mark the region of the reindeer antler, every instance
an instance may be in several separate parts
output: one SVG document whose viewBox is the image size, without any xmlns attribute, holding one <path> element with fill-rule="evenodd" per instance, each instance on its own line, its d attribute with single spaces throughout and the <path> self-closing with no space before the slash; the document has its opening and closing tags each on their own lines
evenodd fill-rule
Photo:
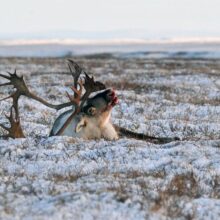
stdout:
<svg viewBox="0 0 220 220">
<path fill-rule="evenodd" d="M 27 86 L 23 78 L 23 76 L 19 77 L 16 72 L 16 69 L 15 72 L 13 74 L 9 72 L 6 72 L 10 75 L 9 76 L 1 74 L 0 75 L 2 77 L 8 80 L 9 80 L 9 82 L 1 84 L 0 85 L 0 86 L 13 85 L 16 90 L 16 91 L 7 97 L 2 99 L 3 100 L 10 99 L 8 98 L 13 98 L 13 102 L 17 102 L 20 96 L 22 96 L 22 95 L 40 102 L 48 107 L 53 108 L 57 110 L 59 110 L 65 107 L 71 106 L 73 104 L 70 102 L 64 103 L 62 104 L 54 105 L 50 103 L 39 97 L 30 91 Z M 18 113 L 17 106 L 15 105 L 14 104 L 16 113 Z"/>
<path fill-rule="evenodd" d="M 8 134 L 1 137 L 3 137 L 8 138 L 6 137 L 17 138 L 21 138 L 25 137 L 22 129 L 20 124 L 20 120 L 18 106 L 18 100 L 20 97 L 20 96 L 24 94 L 24 91 L 28 91 L 26 92 L 29 93 L 29 91 L 23 79 L 23 77 L 19 77 L 16 73 L 16 69 L 13 74 L 12 74 L 8 72 L 9 76 L 7 76 L 0 74 L 0 76 L 1 76 L 9 80 L 10 80 L 10 82 L 2 84 L 0 84 L 0 86 L 10 85 L 14 85 L 14 86 L 16 89 L 16 91 L 7 97 L 0 100 L 0 101 L 5 100 L 11 98 L 13 99 L 13 103 L 11 108 L 10 109 L 10 114 L 8 117 L 5 113 L 5 117 L 9 120 L 10 124 L 10 127 L 6 127 L 5 125 L 1 123 L 0 126 L 1 127 L 7 131 L 8 131 Z M 13 108 L 15 112 L 15 118 L 13 115 Z"/>
<path fill-rule="evenodd" d="M 81 74 L 85 72 L 83 70 L 76 62 L 72 61 L 74 60 L 68 59 L 68 66 L 72 75 L 74 79 L 74 86 L 76 89 L 78 81 L 78 80 Z"/>
<path fill-rule="evenodd" d="M 16 90 L 15 92 L 14 92 L 10 95 L 9 96 L 2 99 L 0 101 L 5 100 L 11 98 L 13 99 L 13 106 L 15 110 L 16 115 L 19 117 L 18 106 L 18 100 L 21 95 L 27 95 L 27 97 L 30 93 L 30 92 L 25 83 L 23 79 L 23 76 L 19 77 L 16 72 L 16 68 L 14 72 L 15 73 L 6 72 L 10 75 L 8 76 L 0 74 L 0 76 L 8 80 L 9 80 L 9 82 L 1 84 L 0 85 L 1 86 L 9 85 L 13 85 Z"/>
<path fill-rule="evenodd" d="M 92 92 L 94 92 L 105 89 L 106 88 L 104 84 L 98 81 L 94 81 L 94 77 L 89 77 L 89 76 L 77 63 L 72 60 L 68 59 L 68 65 L 74 79 L 74 86 L 76 89 L 78 81 L 80 74 L 84 74 L 85 75 L 84 79 L 84 83 L 83 85 L 86 91 L 82 98 L 81 99 L 83 105 L 84 103 L 83 101 L 87 99 Z M 74 68 L 74 72 L 73 70 Z"/>
<path fill-rule="evenodd" d="M 6 127 L 4 124 L 0 123 L 0 127 L 1 127 L 9 133 L 6 135 L 1 136 L 1 137 L 6 138 L 10 137 L 13 138 L 23 138 L 25 137 L 20 123 L 20 118 L 18 114 L 18 110 L 17 108 L 17 113 L 14 106 L 12 106 L 10 110 L 10 114 L 8 117 L 5 113 L 5 117 L 9 120 L 10 124 L 10 127 Z M 13 108 L 15 111 L 15 118 L 13 115 Z"/>
</svg>

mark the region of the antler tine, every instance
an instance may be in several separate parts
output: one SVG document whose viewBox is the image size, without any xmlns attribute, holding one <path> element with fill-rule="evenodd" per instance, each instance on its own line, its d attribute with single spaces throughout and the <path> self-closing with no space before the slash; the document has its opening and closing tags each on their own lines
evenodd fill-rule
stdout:
<svg viewBox="0 0 220 220">
<path fill-rule="evenodd" d="M 74 79 L 74 87 L 77 88 L 78 82 L 80 75 L 84 72 L 83 70 L 77 63 L 70 59 L 68 59 L 68 66 L 72 75 Z M 74 96 L 75 97 L 78 95 L 75 93 Z"/>
<path fill-rule="evenodd" d="M 70 59 L 68 59 L 68 63 L 69 61 L 68 65 L 71 73 L 74 79 L 74 86 L 76 87 L 80 74 L 84 72 L 83 70 L 77 63 Z"/>
<path fill-rule="evenodd" d="M 80 82 L 78 84 L 80 88 L 79 89 L 78 91 L 77 88 L 76 88 L 72 86 L 71 88 L 73 92 L 74 90 L 74 94 L 78 95 L 76 96 L 79 97 L 79 102 L 82 94 L 83 83 L 80 79 Z"/>
<path fill-rule="evenodd" d="M 78 108 L 80 103 L 82 91 L 83 85 L 82 81 L 81 79 L 79 83 L 78 81 L 79 88 L 80 86 L 79 90 L 73 86 L 71 87 L 70 87 L 73 92 L 74 92 L 74 96 L 71 96 L 67 91 L 67 95 L 70 100 L 76 107 L 77 108 Z"/>
<path fill-rule="evenodd" d="M 77 107 L 79 104 L 80 99 L 76 98 L 73 96 L 71 96 L 67 91 L 66 93 L 69 99 L 72 103 L 73 104 Z"/>
<path fill-rule="evenodd" d="M 5 76 L 7 75 L 0 74 L 0 76 L 6 79 L 10 80 L 10 76 Z M 8 73 L 8 72 L 7 71 L 7 73 Z"/>
</svg>

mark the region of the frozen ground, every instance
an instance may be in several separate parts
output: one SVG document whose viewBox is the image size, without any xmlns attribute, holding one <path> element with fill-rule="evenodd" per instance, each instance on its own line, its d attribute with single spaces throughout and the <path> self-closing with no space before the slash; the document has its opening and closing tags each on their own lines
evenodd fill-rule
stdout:
<svg viewBox="0 0 220 220">
<path fill-rule="evenodd" d="M 117 141 L 111 142 L 103 140 L 97 141 L 87 141 L 65 137 L 47 137 L 55 117 L 60 114 L 32 100 L 24 98 L 20 99 L 20 109 L 22 124 L 27 138 L 16 140 L 0 140 L 0 219 L 122 219 L 219 219 L 220 215 L 220 99 L 220 60 L 148 59 L 125 58 L 121 59 L 108 56 L 80 58 L 75 59 L 87 70 L 94 73 L 96 79 L 103 81 L 108 85 L 116 88 L 121 103 L 113 110 L 113 123 L 135 131 L 159 137 L 170 136 L 178 136 L 182 140 L 163 145 L 157 145 L 124 137 Z M 3 74 L 16 68 L 19 74 L 23 74 L 32 91 L 54 103 L 60 103 L 66 101 L 65 90 L 73 82 L 64 59 L 0 58 L 0 73 Z M 8 111 L 10 104 L 7 100 L 1 103 L 0 122 L 7 122 L 3 113 Z M 0 97 L 5 97 L 11 89 L 0 87 Z"/>
</svg>

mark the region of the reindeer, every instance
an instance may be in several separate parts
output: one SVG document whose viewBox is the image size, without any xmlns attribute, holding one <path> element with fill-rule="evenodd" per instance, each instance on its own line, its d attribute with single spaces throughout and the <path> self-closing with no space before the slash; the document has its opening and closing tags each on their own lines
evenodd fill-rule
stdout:
<svg viewBox="0 0 220 220">
<path fill-rule="evenodd" d="M 21 126 L 18 105 L 18 100 L 22 95 L 35 100 L 51 108 L 58 110 L 62 109 L 66 107 L 72 106 L 72 109 L 70 109 L 58 116 L 53 125 L 49 136 L 66 136 L 77 137 L 85 139 L 97 139 L 104 138 L 108 140 L 116 140 L 119 138 L 119 134 L 139 139 L 143 139 L 157 143 L 166 143 L 177 139 L 175 138 L 159 138 L 153 137 L 143 134 L 135 133 L 126 129 L 113 125 L 110 120 L 112 108 L 118 103 L 118 99 L 114 90 L 108 88 L 102 83 L 98 81 L 94 81 L 94 78 L 89 76 L 78 64 L 71 60 L 67 60 L 69 61 L 68 65 L 74 80 L 73 85 L 71 88 L 73 95 L 67 94 L 68 99 L 69 97 L 69 102 L 56 105 L 50 103 L 31 92 L 27 86 L 22 75 L 21 77 L 17 75 L 16 70 L 13 74 L 8 72 L 9 75 L 0 74 L 0 76 L 10 81 L 0 85 L 3 86 L 12 85 L 16 90 L 15 92 L 0 101 L 12 98 L 13 102 L 9 116 L 6 115 L 11 125 L 10 127 L 6 127 L 4 124 L 0 124 L 0 126 L 9 133 L 3 137 L 20 138 L 25 137 Z M 80 76 L 83 75 L 83 78 Z"/>
<path fill-rule="evenodd" d="M 85 139 L 96 139 L 105 138 L 109 140 L 114 140 L 118 139 L 118 135 L 110 121 L 111 112 L 113 107 L 118 103 L 118 99 L 113 89 L 106 89 L 104 83 L 96 82 L 85 73 L 84 85 L 81 80 L 78 84 L 80 88 L 77 90 L 77 84 L 74 83 L 76 86 L 71 88 L 74 93 L 74 96 L 72 96 L 67 93 L 67 95 L 73 104 L 74 104 L 73 109 L 67 111 L 60 115 L 55 121 L 49 136 L 59 135 L 63 135 L 75 137 L 81 137 Z M 75 67 L 76 73 L 82 73 L 82 70 L 77 64 L 73 65 L 74 63 L 70 61 L 72 65 L 70 66 L 70 70 L 73 74 L 73 72 L 71 67 Z M 90 94 L 100 90 L 105 89 L 103 91 L 99 92 L 91 97 L 90 98 Z M 83 86 L 86 91 L 81 98 Z M 77 79 L 79 74 L 76 74 Z"/>
</svg>

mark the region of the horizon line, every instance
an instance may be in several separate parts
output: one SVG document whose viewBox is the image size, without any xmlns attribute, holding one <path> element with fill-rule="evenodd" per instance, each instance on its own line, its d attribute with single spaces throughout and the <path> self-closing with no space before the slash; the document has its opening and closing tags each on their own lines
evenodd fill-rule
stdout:
<svg viewBox="0 0 220 220">
<path fill-rule="evenodd" d="M 215 37 L 209 36 L 211 37 L 179 37 L 155 39 L 132 38 L 125 38 L 93 39 L 89 39 L 67 38 L 45 38 L 19 39 L 13 39 L 1 40 L 0 38 L 0 45 L 5 46 L 27 45 L 44 45 L 48 44 L 73 45 L 104 45 L 133 44 L 168 44 L 189 43 L 196 43 L 200 44 L 211 43 L 220 43 L 220 37 Z"/>
</svg>

